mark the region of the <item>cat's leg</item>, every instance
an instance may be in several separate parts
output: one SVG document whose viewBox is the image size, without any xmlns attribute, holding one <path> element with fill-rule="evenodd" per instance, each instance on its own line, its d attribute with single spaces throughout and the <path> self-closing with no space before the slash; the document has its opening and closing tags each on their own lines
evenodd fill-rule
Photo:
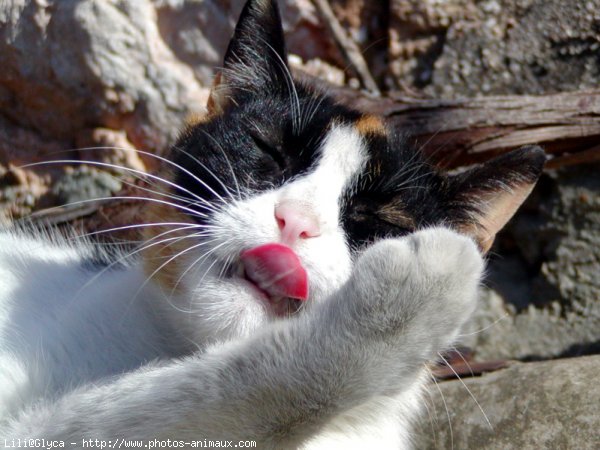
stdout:
<svg viewBox="0 0 600 450">
<path fill-rule="evenodd" d="M 475 246 L 470 240 L 444 229 L 432 229 L 401 239 L 383 241 L 371 247 L 358 260 L 351 280 L 333 297 L 293 320 L 283 321 L 247 340 L 218 347 L 203 355 L 186 358 L 163 367 L 141 369 L 104 386 L 83 389 L 66 395 L 57 402 L 34 409 L 22 415 L 3 435 L 12 436 L 59 438 L 74 442 L 83 438 L 109 439 L 119 437 L 143 439 L 161 438 L 184 439 L 255 439 L 262 448 L 288 448 L 306 443 L 334 418 L 376 396 L 396 395 L 413 384 L 424 363 L 454 339 L 460 327 L 474 307 L 476 291 L 483 265 Z"/>
<path fill-rule="evenodd" d="M 376 448 L 405 448 L 411 442 L 410 431 L 422 408 L 421 393 L 424 383 L 431 378 L 425 369 L 424 363 L 438 357 L 438 353 L 454 342 L 462 326 L 469 318 L 476 306 L 478 286 L 483 272 L 483 260 L 475 244 L 470 239 L 444 228 L 434 228 L 419 232 L 404 238 L 384 240 L 369 248 L 357 261 L 351 278 L 341 295 L 332 298 L 326 309 L 329 314 L 320 316 L 324 326 L 332 327 L 342 319 L 349 333 L 344 334 L 338 345 L 342 352 L 352 356 L 341 362 L 349 366 L 362 358 L 362 378 L 350 398 L 358 392 L 371 399 L 343 414 L 328 424 L 325 435 L 311 442 L 309 448 L 347 448 L 359 439 L 367 439 Z"/>
</svg>

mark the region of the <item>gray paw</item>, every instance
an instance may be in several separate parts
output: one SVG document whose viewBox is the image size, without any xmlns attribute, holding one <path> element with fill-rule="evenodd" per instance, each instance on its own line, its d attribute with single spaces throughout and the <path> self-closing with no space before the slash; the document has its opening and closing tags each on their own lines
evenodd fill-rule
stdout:
<svg viewBox="0 0 600 450">
<path fill-rule="evenodd" d="M 352 282 L 353 288 L 360 295 L 355 297 L 354 313 L 357 320 L 367 328 L 388 334 L 399 333 L 410 329 L 416 335 L 429 337 L 433 346 L 447 346 L 456 336 L 461 326 L 472 313 L 476 305 L 477 289 L 483 272 L 484 264 L 475 244 L 471 239 L 445 228 L 432 228 L 417 232 L 404 238 L 383 240 L 366 250 L 357 261 Z"/>
</svg>

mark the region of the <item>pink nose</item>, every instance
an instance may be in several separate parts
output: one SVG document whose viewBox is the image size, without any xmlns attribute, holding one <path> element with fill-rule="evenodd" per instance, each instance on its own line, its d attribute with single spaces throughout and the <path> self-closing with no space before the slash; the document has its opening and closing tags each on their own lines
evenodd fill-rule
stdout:
<svg viewBox="0 0 600 450">
<path fill-rule="evenodd" d="M 299 238 L 307 238 L 319 236 L 321 234 L 318 220 L 316 216 L 302 204 L 294 201 L 285 201 L 277 204 L 275 208 L 275 216 L 281 233 L 282 241 L 288 244 L 292 244 Z"/>
</svg>

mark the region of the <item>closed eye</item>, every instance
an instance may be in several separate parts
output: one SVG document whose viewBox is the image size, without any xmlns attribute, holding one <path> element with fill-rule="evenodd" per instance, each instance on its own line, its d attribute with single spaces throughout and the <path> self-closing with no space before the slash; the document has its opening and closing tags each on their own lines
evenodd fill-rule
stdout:
<svg viewBox="0 0 600 450">
<path fill-rule="evenodd" d="M 390 214 L 390 212 L 385 210 L 375 211 L 362 206 L 355 207 L 355 215 L 362 218 L 377 224 L 376 227 L 380 227 L 384 231 L 398 236 L 412 233 L 415 229 L 414 221 L 400 214 Z"/>
<path fill-rule="evenodd" d="M 269 143 L 256 133 L 250 133 L 250 135 L 256 145 L 262 153 L 267 155 L 271 157 L 274 161 L 282 170 L 286 168 L 286 163 L 282 153 L 281 147 Z"/>
<path fill-rule="evenodd" d="M 372 216 L 374 218 L 381 224 L 384 226 L 394 230 L 394 234 L 397 233 L 400 235 L 403 235 L 411 233 L 414 231 L 414 227 L 409 227 L 408 225 L 390 221 L 391 220 L 387 220 L 380 215 L 373 213 Z"/>
</svg>

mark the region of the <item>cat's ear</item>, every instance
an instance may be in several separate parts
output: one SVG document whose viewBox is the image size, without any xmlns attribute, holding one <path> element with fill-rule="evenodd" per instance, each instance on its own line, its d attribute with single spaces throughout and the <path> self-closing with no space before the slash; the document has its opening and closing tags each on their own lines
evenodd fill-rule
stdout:
<svg viewBox="0 0 600 450">
<path fill-rule="evenodd" d="M 483 252 L 487 252 L 490 248 L 498 231 L 507 223 L 531 192 L 541 173 L 546 159 L 545 152 L 538 146 L 529 146 L 497 157 L 479 166 L 462 173 L 455 175 L 450 178 L 453 193 L 450 202 L 451 208 L 461 212 L 462 220 L 458 221 L 457 226 L 461 231 L 473 237 Z"/>
<path fill-rule="evenodd" d="M 241 92 L 276 92 L 291 83 L 287 60 L 287 55 L 281 18 L 276 0 L 248 0 L 243 9 L 225 55 L 223 69 L 215 78 L 208 105 L 209 112 L 219 114 L 235 97 L 237 89 Z"/>
</svg>

